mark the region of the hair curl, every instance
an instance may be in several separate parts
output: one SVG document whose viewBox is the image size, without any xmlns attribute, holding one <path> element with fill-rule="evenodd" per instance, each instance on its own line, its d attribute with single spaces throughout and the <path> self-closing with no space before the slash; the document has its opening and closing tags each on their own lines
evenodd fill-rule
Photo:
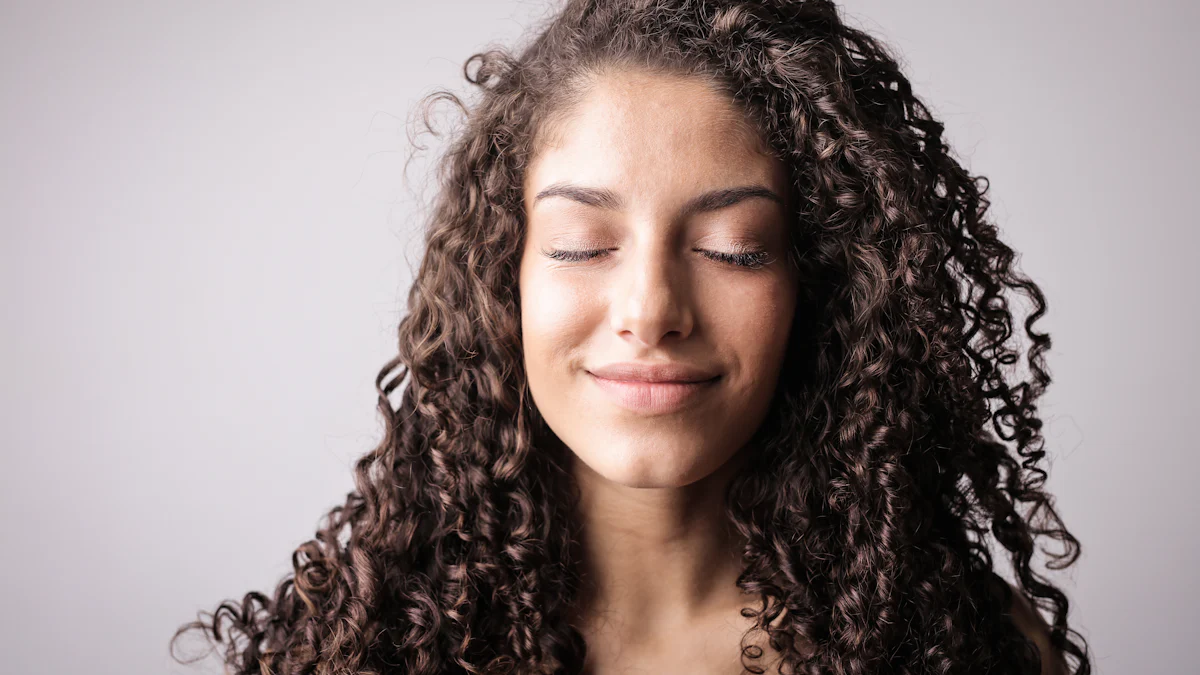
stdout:
<svg viewBox="0 0 1200 675">
<path fill-rule="evenodd" d="M 746 539 L 738 587 L 761 597 L 761 608 L 743 611 L 784 655 L 785 672 L 854 674 L 907 673 L 1038 673 L 1039 652 L 1012 621 L 1013 588 L 993 570 L 993 542 L 1006 549 L 1018 590 L 1051 615 L 1050 640 L 1085 675 L 1091 671 L 1086 642 L 1068 623 L 1068 599 L 1031 565 L 1040 550 L 1055 570 L 1074 564 L 1080 550 L 1046 493 L 1042 428 L 1035 403 L 1050 381 L 1044 360 L 1051 338 L 1032 327 L 1047 309 L 1041 289 L 1013 268 L 1014 253 L 986 218 L 988 179 L 971 176 L 951 155 L 934 120 L 885 46 L 842 22 L 834 3 L 824 0 L 569 0 L 518 54 L 499 47 L 471 56 L 463 70 L 481 96 L 470 108 L 451 92 L 437 91 L 424 102 L 452 101 L 466 113 L 466 123 L 441 160 L 438 195 L 425 235 L 426 248 L 399 327 L 399 353 L 375 379 L 386 435 L 355 467 L 355 490 L 327 514 L 315 537 L 293 552 L 293 567 L 271 596 L 253 591 L 180 628 L 171 642 L 193 628 L 226 647 L 224 662 L 237 675 L 581 673 L 587 644 L 571 621 L 570 606 L 580 587 L 577 488 L 530 396 L 523 368 L 516 275 L 523 244 L 522 176 L 545 129 L 578 102 L 589 78 L 616 67 L 703 77 L 737 100 L 791 173 L 795 219 L 793 256 L 805 269 L 791 343 L 772 410 L 747 451 L 751 457 L 727 492 L 727 515 Z M 1028 379 L 1014 372 L 1022 350 L 1006 292 L 1022 292 L 1034 305 L 1026 320 Z M 743 646 L 743 662 L 755 673 L 758 647 Z M 397 410 L 388 398 L 408 378 Z M 1063 546 L 1058 554 L 1036 545 L 1049 539 Z"/>
</svg>

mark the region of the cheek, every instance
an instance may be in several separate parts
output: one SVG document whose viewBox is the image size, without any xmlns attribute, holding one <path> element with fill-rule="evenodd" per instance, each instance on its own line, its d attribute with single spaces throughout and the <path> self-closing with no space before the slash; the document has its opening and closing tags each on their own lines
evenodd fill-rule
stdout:
<svg viewBox="0 0 1200 675">
<path fill-rule="evenodd" d="M 751 390 L 759 386 L 773 386 L 774 379 L 787 348 L 788 336 L 795 308 L 794 287 L 784 280 L 764 279 L 752 283 L 728 285 L 714 289 L 712 322 L 715 341 L 733 354 L 741 371 L 741 382 L 744 389 Z"/>
<path fill-rule="evenodd" d="M 577 280 L 565 279 L 546 270 L 533 269 L 523 273 L 521 283 L 521 321 L 527 369 L 541 373 L 552 368 L 557 368 L 577 355 L 577 351 L 589 333 L 600 301 L 595 291 Z"/>
</svg>

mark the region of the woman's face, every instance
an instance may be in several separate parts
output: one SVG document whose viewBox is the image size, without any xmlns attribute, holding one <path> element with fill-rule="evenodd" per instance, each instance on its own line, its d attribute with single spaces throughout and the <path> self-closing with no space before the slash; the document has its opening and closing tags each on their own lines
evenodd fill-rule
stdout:
<svg viewBox="0 0 1200 675">
<path fill-rule="evenodd" d="M 588 467 L 608 479 L 632 487 L 680 487 L 705 477 L 734 456 L 762 423 L 773 397 L 794 311 L 797 277 L 788 262 L 787 173 L 781 161 L 762 154 L 731 101 L 699 80 L 628 71 L 597 78 L 580 105 L 560 123 L 529 165 L 523 187 L 527 229 L 519 276 L 525 366 L 533 399 L 553 433 Z M 666 371 L 637 371 L 638 366 L 667 366 Z"/>
</svg>

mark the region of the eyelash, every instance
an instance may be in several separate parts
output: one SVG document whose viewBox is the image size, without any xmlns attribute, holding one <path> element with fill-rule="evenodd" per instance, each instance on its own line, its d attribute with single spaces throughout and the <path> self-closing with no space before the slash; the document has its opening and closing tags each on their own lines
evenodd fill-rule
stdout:
<svg viewBox="0 0 1200 675">
<path fill-rule="evenodd" d="M 768 252 L 752 250 L 734 253 L 729 253 L 699 249 L 694 249 L 712 259 L 741 267 L 752 269 L 758 269 L 763 267 L 771 260 Z M 546 255 L 552 259 L 570 262 L 582 262 L 596 257 L 610 249 L 594 249 L 578 251 L 556 250 L 547 251 Z"/>
</svg>

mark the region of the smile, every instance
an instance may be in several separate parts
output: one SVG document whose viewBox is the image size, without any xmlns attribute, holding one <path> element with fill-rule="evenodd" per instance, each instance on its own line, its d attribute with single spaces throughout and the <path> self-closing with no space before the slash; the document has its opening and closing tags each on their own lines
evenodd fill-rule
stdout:
<svg viewBox="0 0 1200 675">
<path fill-rule="evenodd" d="M 606 379 L 588 372 L 589 377 L 618 405 L 632 411 L 645 414 L 662 414 L 678 410 L 695 401 L 702 393 L 711 389 L 720 376 L 700 382 L 646 382 Z"/>
</svg>

